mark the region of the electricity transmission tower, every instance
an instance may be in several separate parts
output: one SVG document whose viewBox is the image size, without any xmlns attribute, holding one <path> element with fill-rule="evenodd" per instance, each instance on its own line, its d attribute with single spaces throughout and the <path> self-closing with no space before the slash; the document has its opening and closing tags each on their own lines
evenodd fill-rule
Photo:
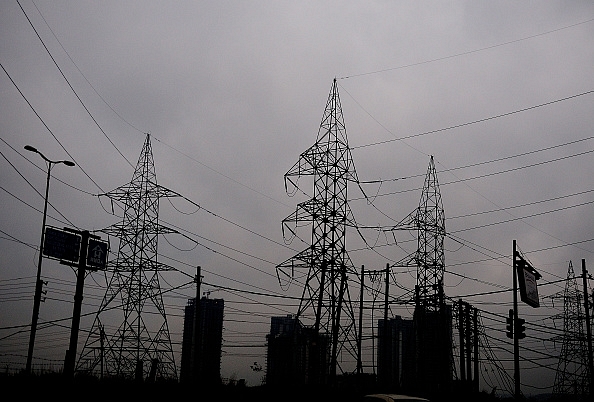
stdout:
<svg viewBox="0 0 594 402">
<path fill-rule="evenodd" d="M 579 289 L 571 261 L 569 263 L 567 279 L 564 291 L 563 298 L 564 305 L 562 346 L 557 368 L 553 390 L 554 394 L 566 396 L 571 395 L 584 398 L 589 393 L 589 389 L 588 352 L 586 341 L 586 334 L 584 326 L 583 297 Z"/>
<path fill-rule="evenodd" d="M 111 273 L 106 291 L 77 364 L 77 371 L 105 376 L 139 380 L 160 378 L 177 379 L 177 373 L 166 315 L 159 281 L 160 273 L 171 269 L 157 261 L 158 235 L 175 232 L 160 225 L 158 221 L 159 199 L 176 194 L 157 185 L 150 137 L 148 133 L 131 182 L 106 194 L 110 199 L 123 205 L 123 220 L 102 231 L 119 239 L 119 247 L 116 261 L 108 265 L 107 272 Z M 108 329 L 115 329 L 111 334 Z"/>
<path fill-rule="evenodd" d="M 452 316 L 451 307 L 446 306 L 443 285 L 443 279 L 445 268 L 444 248 L 445 228 L 445 216 L 433 157 L 431 157 L 426 176 L 419 205 L 414 220 L 418 232 L 417 249 L 414 259 L 417 267 L 416 302 L 414 316 L 417 344 L 416 356 L 417 362 L 417 379 L 424 378 L 416 386 L 425 387 L 424 382 L 430 383 L 433 391 L 449 389 L 451 383 L 454 364 L 453 360 L 451 332 L 452 326 Z"/>
<path fill-rule="evenodd" d="M 408 266 L 412 265 L 417 267 L 416 300 L 418 306 L 422 306 L 427 311 L 436 311 L 440 309 L 443 302 L 443 279 L 445 268 L 444 246 L 445 230 L 445 216 L 433 156 L 431 156 L 426 174 L 419 205 L 416 209 L 389 230 L 393 232 L 400 230 L 411 231 L 417 231 L 417 247 L 416 251 L 392 266 Z"/>
<path fill-rule="evenodd" d="M 304 250 L 276 267 L 279 280 L 304 280 L 304 286 L 296 318 L 320 335 L 328 337 L 330 358 L 328 371 L 332 379 L 336 375 L 339 355 L 344 351 L 357 358 L 357 337 L 354 312 L 349 293 L 349 278 L 357 274 L 346 252 L 346 230 L 349 225 L 354 225 L 354 219 L 347 202 L 348 183 L 358 181 L 348 144 L 336 79 L 334 79 L 315 144 L 300 155 L 298 162 L 285 174 L 285 185 L 290 196 L 295 194 L 288 189 L 289 183 L 297 191 L 297 181 L 302 176 L 313 176 L 313 193 L 310 199 L 297 205 L 296 211 L 282 221 L 284 238 L 296 236 L 296 227 L 311 224 L 311 245 Z M 287 237 L 286 230 L 292 235 Z"/>
<path fill-rule="evenodd" d="M 453 312 L 451 306 L 446 306 L 443 288 L 443 279 L 445 268 L 444 246 L 445 232 L 445 216 L 433 156 L 431 156 L 418 207 L 390 230 L 394 232 L 398 230 L 417 231 L 417 250 L 404 260 L 404 266 L 416 265 L 417 273 L 415 292 L 415 300 L 414 323 L 416 344 L 415 357 L 417 386 L 424 389 L 443 390 L 450 386 L 454 367 L 451 332 Z"/>
<path fill-rule="evenodd" d="M 418 230 L 418 245 L 415 257 L 415 261 L 417 265 L 417 296 L 419 303 L 429 310 L 436 311 L 440 309 L 443 303 L 443 277 L 445 269 L 444 247 L 445 229 L 445 217 L 433 156 L 431 156 L 418 209 L 414 220 Z"/>
</svg>

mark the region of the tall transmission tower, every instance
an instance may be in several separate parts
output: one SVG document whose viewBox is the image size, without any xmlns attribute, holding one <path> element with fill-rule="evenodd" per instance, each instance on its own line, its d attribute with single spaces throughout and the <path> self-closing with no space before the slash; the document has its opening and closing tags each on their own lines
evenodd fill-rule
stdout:
<svg viewBox="0 0 594 402">
<path fill-rule="evenodd" d="M 568 273 L 563 296 L 564 305 L 563 322 L 563 332 L 561 353 L 559 357 L 553 390 L 553 394 L 566 396 L 571 395 L 584 398 L 589 394 L 589 388 L 588 351 L 586 341 L 586 334 L 584 326 L 583 298 L 578 286 L 571 261 L 569 261 Z"/>
<path fill-rule="evenodd" d="M 414 321 L 416 345 L 415 356 L 417 387 L 426 391 L 442 391 L 450 388 L 454 366 L 452 347 L 452 307 L 446 305 L 443 287 L 443 279 L 445 268 L 444 246 L 445 232 L 445 216 L 433 156 L 431 156 L 418 207 L 399 223 L 391 228 L 393 232 L 399 230 L 417 230 L 417 250 L 404 260 L 404 266 L 417 266 L 417 279 L 415 289 L 415 302 Z"/>
<path fill-rule="evenodd" d="M 329 336 L 329 373 L 332 378 L 340 370 L 338 357 L 344 350 L 357 358 L 357 338 L 354 309 L 351 302 L 348 282 L 350 277 L 357 274 L 346 251 L 346 230 L 349 225 L 354 225 L 354 218 L 347 202 L 348 183 L 358 181 L 348 143 L 336 78 L 334 79 L 315 144 L 300 155 L 298 162 L 285 174 L 285 186 L 289 195 L 294 195 L 298 188 L 297 183 L 301 176 L 313 176 L 313 194 L 310 199 L 297 205 L 296 211 L 282 221 L 284 238 L 296 236 L 296 227 L 311 223 L 311 245 L 304 250 L 276 267 L 279 280 L 304 280 L 304 287 L 296 317 L 306 326 L 312 328 L 315 334 Z M 289 190 L 289 185 L 293 186 L 294 191 Z M 287 236 L 286 230 L 292 235 Z"/>
<path fill-rule="evenodd" d="M 419 204 L 414 219 L 418 234 L 417 249 L 414 258 L 417 268 L 416 301 L 414 317 L 417 344 L 416 353 L 417 377 L 417 387 L 436 392 L 442 392 L 450 388 L 454 366 L 452 351 L 452 315 L 451 306 L 446 306 L 443 285 L 443 279 L 445 268 L 444 248 L 445 228 L 445 216 L 433 156 L 431 156 Z"/>
<path fill-rule="evenodd" d="M 106 273 L 107 289 L 78 361 L 77 371 L 105 376 L 139 380 L 160 378 L 177 379 L 177 372 L 159 280 L 161 272 L 171 269 L 157 261 L 157 248 L 159 235 L 176 232 L 158 224 L 159 198 L 177 195 L 157 185 L 150 137 L 147 133 L 142 151 L 137 163 L 131 182 L 104 195 L 123 205 L 123 220 L 102 231 L 119 239 L 119 247 L 116 261 L 109 264 Z M 108 328 L 116 328 L 110 334 Z M 112 276 L 107 279 L 108 271 Z"/>
<path fill-rule="evenodd" d="M 444 246 L 445 230 L 445 216 L 433 157 L 431 155 L 418 207 L 397 224 L 388 229 L 393 232 L 400 230 L 417 232 L 417 250 L 392 266 L 403 266 L 407 267 L 412 265 L 417 267 L 416 298 L 418 305 L 429 311 L 435 311 L 439 309 L 443 294 L 443 279 L 445 268 Z"/>
<path fill-rule="evenodd" d="M 445 216 L 433 156 L 431 156 L 423 188 L 420 202 L 414 220 L 418 234 L 416 254 L 414 258 L 417 266 L 417 297 L 420 304 L 430 311 L 439 310 L 443 300 L 443 277 L 445 269 L 444 244 L 445 233 Z"/>
</svg>

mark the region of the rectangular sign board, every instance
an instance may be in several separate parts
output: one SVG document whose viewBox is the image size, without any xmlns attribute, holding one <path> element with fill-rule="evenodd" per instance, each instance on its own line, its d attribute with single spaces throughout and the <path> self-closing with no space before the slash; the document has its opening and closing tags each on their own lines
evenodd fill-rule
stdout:
<svg viewBox="0 0 594 402">
<path fill-rule="evenodd" d="M 537 278 L 535 273 L 527 269 L 523 268 L 518 268 L 517 272 L 518 276 L 521 300 L 525 303 L 535 308 L 539 307 L 539 299 L 537 285 Z"/>
<path fill-rule="evenodd" d="M 79 259 L 81 240 L 81 236 L 74 233 L 56 229 L 51 227 L 46 227 L 45 230 L 43 248 L 43 254 L 49 257 L 72 262 L 77 262 Z"/>
<path fill-rule="evenodd" d="M 107 243 L 102 241 L 93 239 L 89 239 L 88 249 L 87 254 L 87 267 L 97 269 L 105 269 L 107 261 L 108 248 Z"/>
</svg>

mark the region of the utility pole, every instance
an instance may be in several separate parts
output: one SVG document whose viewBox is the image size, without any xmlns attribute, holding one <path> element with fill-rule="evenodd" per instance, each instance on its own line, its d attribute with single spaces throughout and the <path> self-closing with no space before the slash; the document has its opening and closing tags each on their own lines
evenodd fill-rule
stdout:
<svg viewBox="0 0 594 402">
<path fill-rule="evenodd" d="M 91 235 L 87 230 L 81 231 L 65 228 L 66 231 L 80 235 L 80 250 L 78 255 L 77 272 L 77 277 L 75 293 L 69 348 L 66 352 L 63 373 L 67 377 L 73 377 L 75 370 L 75 362 L 76 358 L 83 296 L 84 281 L 87 270 L 95 271 L 99 269 L 105 269 L 107 254 L 107 243 L 99 241 L 100 237 L 95 235 Z M 62 264 L 72 265 L 62 260 Z M 94 239 L 92 245 L 90 239 Z"/>
<path fill-rule="evenodd" d="M 465 333 L 464 318 L 464 314 L 463 303 L 461 299 L 459 300 L 458 309 L 459 335 L 460 349 L 460 368 L 462 384 L 466 382 L 466 369 L 464 353 L 466 349 L 465 346 Z"/>
<path fill-rule="evenodd" d="M 472 335 L 470 314 L 471 312 L 471 304 L 465 303 L 465 316 L 466 334 L 465 332 L 466 340 L 466 346 L 467 350 L 466 353 L 467 357 L 466 362 L 467 366 L 468 382 L 470 386 L 472 379 L 472 372 L 471 368 L 472 360 L 472 356 L 471 347 L 472 349 L 471 335 Z"/>
<path fill-rule="evenodd" d="M 192 375 L 195 381 L 199 379 L 199 372 L 201 352 L 201 345 L 200 322 L 201 318 L 200 313 L 200 299 L 201 277 L 201 266 L 197 266 L 197 273 L 195 278 L 196 286 L 196 292 L 194 308 L 193 327 L 193 337 L 192 344 L 193 346 L 192 361 L 191 365 L 192 369 Z"/>
<path fill-rule="evenodd" d="M 387 339 L 388 312 L 389 300 L 389 264 L 386 264 L 385 277 L 385 290 L 384 311 L 384 339 Z"/>
<path fill-rule="evenodd" d="M 69 348 L 66 352 L 63 374 L 67 377 L 73 376 L 77 349 L 78 337 L 81 309 L 83 297 L 83 291 L 86 268 L 87 252 L 90 233 L 87 231 L 81 231 L 81 246 L 77 274 L 76 290 L 75 291 L 73 313 L 70 339 Z"/>
<path fill-rule="evenodd" d="M 475 306 L 474 311 L 473 321 L 474 325 L 474 358 L 475 356 L 474 365 L 474 391 L 478 393 L 479 391 L 479 345 L 478 322 L 478 310 Z"/>
<path fill-rule="evenodd" d="M 590 324 L 589 306 L 589 302 L 587 286 L 587 273 L 585 259 L 582 259 L 582 276 L 583 280 L 584 302 L 586 322 L 587 337 L 588 353 L 588 365 L 590 378 L 589 379 L 589 388 L 590 396 L 594 396 L 594 366 L 593 361 L 592 340 L 592 336 Z"/>
<path fill-rule="evenodd" d="M 363 305 L 364 285 L 364 281 L 365 273 L 364 264 L 361 267 L 361 284 L 360 288 L 359 309 L 359 319 L 357 343 L 357 374 L 362 374 L 362 355 L 361 357 L 362 349 L 362 319 Z"/>
<path fill-rule="evenodd" d="M 392 351 L 392 349 L 389 345 L 389 327 L 388 318 L 389 296 L 389 264 L 386 264 L 385 275 L 385 286 L 384 309 L 384 324 L 382 337 L 385 351 Z M 387 373 L 392 373 L 392 369 L 389 369 L 392 356 L 391 357 L 391 353 L 384 353 L 382 357 L 384 366 L 385 367 L 384 371 Z M 390 384 L 390 377 L 384 375 L 384 386 Z"/>
<path fill-rule="evenodd" d="M 385 274 L 384 278 L 385 290 L 383 318 L 384 325 L 383 329 L 378 326 L 378 334 L 376 337 L 381 343 L 384 349 L 378 347 L 377 359 L 377 364 L 382 367 L 378 376 L 378 381 L 383 381 L 386 377 L 385 372 L 392 372 L 387 369 L 390 362 L 390 353 L 392 353 L 392 348 L 387 346 L 388 334 L 389 282 L 390 265 L 388 262 L 385 269 L 375 270 L 365 270 L 364 266 L 361 267 L 361 281 L 359 305 L 359 317 L 358 340 L 358 367 L 357 372 L 362 373 L 361 349 L 363 321 L 362 315 L 363 311 L 364 285 L 364 281 L 365 275 L 371 275 L 375 278 Z M 376 363 L 374 359 L 373 365 L 375 374 Z"/>
<path fill-rule="evenodd" d="M 513 243 L 513 262 L 512 266 L 513 278 L 513 323 L 514 329 L 513 333 L 514 347 L 514 373 L 515 393 L 514 391 L 515 398 L 519 400 L 521 395 L 520 382 L 519 352 L 519 344 L 518 329 L 516 326 L 518 319 L 518 313 L 517 290 L 518 287 L 517 282 L 516 261 L 517 249 L 516 241 L 514 238 Z"/>
</svg>

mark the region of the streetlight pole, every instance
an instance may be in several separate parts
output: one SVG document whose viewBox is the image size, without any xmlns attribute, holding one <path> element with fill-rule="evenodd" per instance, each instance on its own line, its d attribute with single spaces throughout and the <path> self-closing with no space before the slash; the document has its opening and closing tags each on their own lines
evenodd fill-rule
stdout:
<svg viewBox="0 0 594 402">
<path fill-rule="evenodd" d="M 65 160 L 57 161 L 53 161 L 44 156 L 39 150 L 27 144 L 23 149 L 39 154 L 47 164 L 47 174 L 44 207 L 39 255 L 37 270 L 36 285 L 34 297 L 34 302 L 32 319 L 27 360 L 26 365 L 26 373 L 31 375 L 31 368 L 34 345 L 41 298 L 43 283 L 41 279 L 41 269 L 43 257 L 42 256 L 47 212 L 49 187 L 52 165 L 62 163 L 68 166 L 75 166 L 73 162 Z"/>
</svg>

